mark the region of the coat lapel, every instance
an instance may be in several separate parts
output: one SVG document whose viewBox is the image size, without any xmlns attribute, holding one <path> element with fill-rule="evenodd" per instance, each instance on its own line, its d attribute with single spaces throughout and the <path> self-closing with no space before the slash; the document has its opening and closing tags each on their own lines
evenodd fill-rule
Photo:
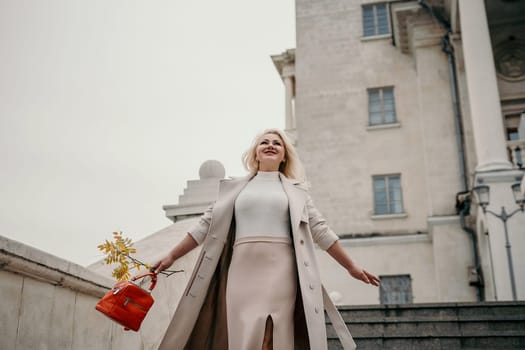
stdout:
<svg viewBox="0 0 525 350">
<path fill-rule="evenodd" d="M 304 209 L 308 196 L 305 190 L 298 186 L 300 183 L 299 181 L 286 178 L 283 174 L 280 174 L 282 184 L 284 190 L 288 197 L 289 202 L 290 218 L 292 226 L 292 230 L 294 231 L 298 228 Z"/>
<path fill-rule="evenodd" d="M 215 232 L 221 236 L 220 238 L 224 241 L 226 240 L 233 217 L 235 199 L 253 176 L 252 174 L 238 179 L 222 181 L 220 184 L 218 198 L 218 199 L 213 208 L 213 218 L 219 218 L 211 221 L 210 232 Z"/>
<path fill-rule="evenodd" d="M 234 204 L 237 197 L 242 190 L 253 177 L 254 173 L 238 179 L 223 181 L 220 186 L 218 200 L 214 207 L 213 217 L 221 219 L 212 221 L 212 227 L 210 227 L 210 232 L 217 232 L 224 235 L 223 240 L 225 240 L 228 230 L 233 218 Z M 308 198 L 307 192 L 299 186 L 301 184 L 298 180 L 289 179 L 280 172 L 280 177 L 283 188 L 288 198 L 289 202 L 290 218 L 293 231 L 296 231 L 302 218 L 306 202 Z"/>
<path fill-rule="evenodd" d="M 244 177 L 232 180 L 222 181 L 219 188 L 218 201 L 214 204 L 213 217 L 220 219 L 212 220 L 210 232 L 216 232 L 224 242 L 227 238 L 227 234 L 233 218 L 235 200 L 241 191 L 254 176 L 256 174 L 250 174 Z M 290 218 L 292 226 L 292 230 L 296 231 L 299 225 L 305 206 L 308 197 L 306 191 L 300 187 L 299 181 L 286 178 L 281 172 L 280 177 L 283 188 L 289 200 Z"/>
</svg>

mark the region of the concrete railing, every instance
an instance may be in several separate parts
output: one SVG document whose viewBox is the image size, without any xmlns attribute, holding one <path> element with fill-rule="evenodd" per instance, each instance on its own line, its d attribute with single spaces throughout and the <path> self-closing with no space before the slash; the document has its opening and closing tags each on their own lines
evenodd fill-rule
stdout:
<svg viewBox="0 0 525 350">
<path fill-rule="evenodd" d="M 134 350 L 145 349 L 139 333 L 125 332 L 117 325 L 96 311 L 94 307 L 99 299 L 115 282 L 76 264 L 64 260 L 13 240 L 0 236 L 0 350 L 51 349 L 106 350 L 115 349 L 127 349 Z"/>
</svg>

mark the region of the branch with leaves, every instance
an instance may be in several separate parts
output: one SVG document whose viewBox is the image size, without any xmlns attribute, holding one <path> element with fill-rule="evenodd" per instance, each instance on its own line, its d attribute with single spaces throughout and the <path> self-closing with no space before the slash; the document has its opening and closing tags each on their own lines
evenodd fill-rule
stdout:
<svg viewBox="0 0 525 350">
<path fill-rule="evenodd" d="M 104 262 L 105 264 L 110 265 L 114 263 L 120 264 L 112 270 L 112 275 L 117 281 L 128 280 L 131 276 L 130 270 L 135 268 L 139 271 L 141 267 L 145 267 L 149 271 L 151 268 L 150 264 L 144 263 L 137 259 L 132 257 L 130 254 L 136 253 L 136 249 L 133 246 L 133 241 L 129 238 L 125 238 L 122 236 L 122 232 L 113 232 L 114 243 L 106 240 L 104 244 L 99 245 L 96 247 L 106 255 Z M 169 277 L 175 273 L 184 271 L 182 270 L 165 270 L 161 273 Z"/>
</svg>

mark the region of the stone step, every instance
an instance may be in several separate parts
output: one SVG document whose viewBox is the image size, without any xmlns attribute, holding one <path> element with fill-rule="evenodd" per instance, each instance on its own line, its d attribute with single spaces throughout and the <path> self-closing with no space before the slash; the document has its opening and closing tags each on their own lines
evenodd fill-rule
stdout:
<svg viewBox="0 0 525 350">
<path fill-rule="evenodd" d="M 422 317 L 429 316 L 433 318 L 446 318 L 453 317 L 464 318 L 473 317 L 486 316 L 525 315 L 525 302 L 494 302 L 490 303 L 450 303 L 428 304 L 390 305 L 354 306 L 344 306 L 338 307 L 343 318 L 350 322 L 356 319 L 365 319 L 372 320 L 375 318 L 398 317 Z"/>
<path fill-rule="evenodd" d="M 474 337 L 479 335 L 492 336 L 504 335 L 509 336 L 521 336 L 525 337 L 525 321 L 520 321 L 505 321 L 487 322 L 481 321 L 459 322 L 451 322 L 439 321 L 435 322 L 429 321 L 422 322 L 418 321 L 408 321 L 381 323 L 346 324 L 354 337 L 427 337 L 429 336 Z M 327 324 L 327 336 L 336 336 L 331 324 Z"/>
<path fill-rule="evenodd" d="M 484 337 L 464 339 L 460 338 L 436 338 L 429 337 L 425 338 L 387 338 L 383 339 L 377 338 L 369 338 L 355 339 L 357 346 L 357 350 L 439 350 L 496 350 L 512 350 L 525 349 L 525 338 L 503 337 Z M 328 348 L 331 350 L 343 350 L 338 339 L 330 338 L 328 341 Z"/>
<path fill-rule="evenodd" d="M 422 350 L 443 349 L 480 350 L 525 349 L 525 302 L 494 302 L 490 303 L 451 303 L 429 304 L 354 306 L 348 306 L 338 307 L 358 346 L 358 350 L 388 349 L 397 350 Z M 340 344 L 330 322 L 327 319 L 327 332 L 329 343 L 329 349 L 341 349 Z"/>
</svg>

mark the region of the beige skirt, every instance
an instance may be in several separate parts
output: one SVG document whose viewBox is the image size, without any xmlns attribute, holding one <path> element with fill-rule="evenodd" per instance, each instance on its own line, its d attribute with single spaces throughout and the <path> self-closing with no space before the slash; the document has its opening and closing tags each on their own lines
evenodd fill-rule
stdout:
<svg viewBox="0 0 525 350">
<path fill-rule="evenodd" d="M 295 258 L 290 238 L 259 236 L 242 238 L 235 242 L 231 264 L 229 269 L 226 293 L 228 336 L 228 350 L 258 350 L 262 348 L 265 328 L 267 318 L 271 317 L 273 324 L 273 348 L 281 350 L 294 350 L 294 311 L 297 287 Z"/>
</svg>

